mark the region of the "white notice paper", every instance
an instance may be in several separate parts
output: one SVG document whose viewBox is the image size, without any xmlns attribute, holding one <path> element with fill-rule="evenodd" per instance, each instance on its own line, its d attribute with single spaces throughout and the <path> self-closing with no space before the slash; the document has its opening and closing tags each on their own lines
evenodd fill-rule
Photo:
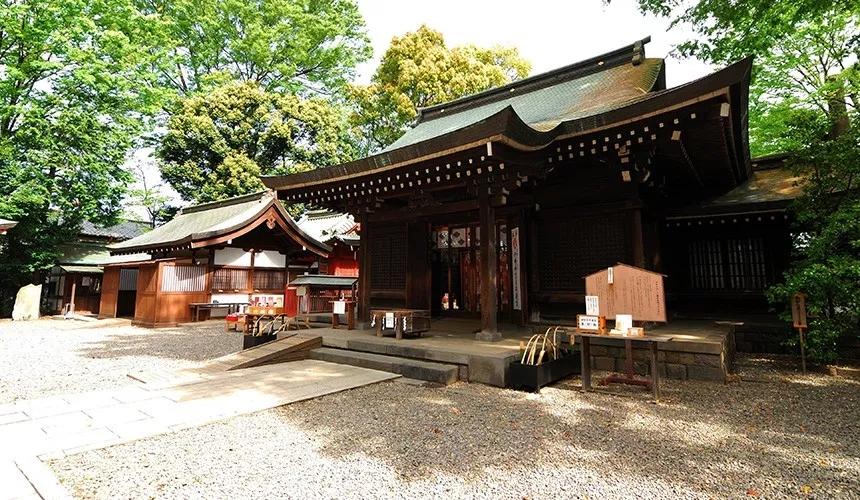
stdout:
<svg viewBox="0 0 860 500">
<path fill-rule="evenodd" d="M 585 296 L 586 313 L 587 315 L 596 316 L 600 316 L 599 307 L 599 297 L 595 295 L 591 296 Z"/>
<path fill-rule="evenodd" d="M 333 313 L 336 314 L 346 314 L 346 303 L 343 301 L 334 301 L 333 306 Z"/>
<path fill-rule="evenodd" d="M 385 314 L 383 326 L 386 329 L 391 329 L 395 328 L 395 317 L 394 313 L 389 312 Z"/>
<path fill-rule="evenodd" d="M 522 294 L 520 283 L 520 246 L 519 227 L 511 228 L 511 247 L 512 265 L 511 269 L 513 294 L 512 301 L 512 306 L 514 310 L 522 310 L 521 296 Z"/>
</svg>

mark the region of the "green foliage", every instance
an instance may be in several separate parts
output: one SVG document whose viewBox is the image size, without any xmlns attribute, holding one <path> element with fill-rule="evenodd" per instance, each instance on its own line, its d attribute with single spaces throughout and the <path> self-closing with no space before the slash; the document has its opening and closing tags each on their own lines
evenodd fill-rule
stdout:
<svg viewBox="0 0 860 500">
<path fill-rule="evenodd" d="M 409 125 L 416 117 L 416 108 L 434 105 L 488 89 L 527 76 L 531 65 L 520 57 L 516 49 L 503 47 L 483 48 L 472 46 L 448 48 L 441 33 L 422 25 L 418 30 L 393 39 L 373 77 L 370 86 L 352 86 L 351 94 L 358 110 L 352 122 L 361 129 L 365 141 L 362 145 L 362 152 L 366 154 L 390 144 L 406 131 Z"/>
<path fill-rule="evenodd" d="M 696 33 L 696 37 L 679 45 L 678 49 L 681 54 L 716 63 L 732 62 L 752 54 L 758 57 L 766 56 L 772 48 L 782 40 L 794 34 L 797 27 L 806 24 L 824 27 L 826 17 L 833 12 L 854 15 L 860 14 L 860 4 L 855 0 L 743 0 L 638 0 L 641 11 L 672 18 L 672 25 L 690 25 Z"/>
<path fill-rule="evenodd" d="M 148 181 L 145 170 L 138 164 L 134 169 L 137 186 L 128 190 L 127 197 L 127 205 L 139 208 L 145 211 L 151 228 L 153 228 L 165 222 L 174 216 L 177 209 L 173 210 L 169 204 L 170 198 L 163 193 L 162 184 L 152 184 Z M 133 215 L 129 218 L 135 219 Z"/>
<path fill-rule="evenodd" d="M 264 188 L 258 176 L 291 173 L 343 162 L 352 156 L 349 140 L 347 119 L 342 109 L 321 98 L 304 99 L 295 95 L 269 92 L 253 82 L 227 84 L 204 94 L 197 94 L 180 100 L 168 122 L 168 129 L 157 151 L 163 178 L 185 199 L 200 202 L 216 200 L 257 191 Z"/>
<path fill-rule="evenodd" d="M 126 152 L 146 123 L 144 118 L 162 108 L 165 92 L 156 85 L 152 55 L 148 48 L 149 28 L 128 0 L 28 0 L 0 3 L 0 179 L 0 217 L 20 221 L 10 232 L 0 255 L 0 312 L 7 312 L 16 289 L 52 265 L 57 255 L 56 244 L 70 240 L 83 220 L 109 223 L 119 211 L 129 174 L 121 168 Z"/>
<path fill-rule="evenodd" d="M 751 90 L 751 110 L 750 131 L 752 139 L 752 152 L 754 156 L 798 150 L 808 144 L 791 141 L 799 137 L 790 127 L 814 125 L 813 131 L 829 120 L 834 121 L 846 114 L 845 105 L 858 110 L 860 90 L 860 68 L 852 60 L 860 50 L 860 17 L 832 12 L 826 15 L 821 22 L 800 22 L 792 32 L 774 43 L 768 52 L 756 58 L 755 78 Z"/>
<path fill-rule="evenodd" d="M 162 83 L 184 95 L 222 85 L 235 80 L 256 82 L 269 91 L 304 92 L 313 89 L 328 91 L 341 87 L 352 76 L 355 65 L 370 57 L 371 51 L 362 18 L 353 0 L 137 0 L 140 9 L 158 29 L 165 53 L 158 66 Z"/>
<path fill-rule="evenodd" d="M 807 293 L 807 305 L 810 318 L 809 348 L 812 358 L 823 361 L 830 361 L 837 356 L 837 340 L 842 337 L 857 336 L 860 329 L 860 190 L 860 126 L 856 125 L 836 138 L 829 138 L 829 126 L 814 118 L 812 122 L 795 124 L 796 142 L 807 144 L 799 148 L 791 163 L 793 168 L 807 179 L 803 197 L 797 200 L 795 210 L 799 234 L 797 240 L 797 260 L 785 277 L 785 282 L 769 290 L 771 301 L 784 304 L 796 292 Z"/>
</svg>

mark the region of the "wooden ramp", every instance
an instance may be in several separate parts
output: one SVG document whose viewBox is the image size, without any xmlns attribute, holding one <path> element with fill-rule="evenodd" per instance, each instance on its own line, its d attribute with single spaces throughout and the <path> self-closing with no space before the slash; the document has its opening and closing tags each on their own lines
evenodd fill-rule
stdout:
<svg viewBox="0 0 860 500">
<path fill-rule="evenodd" d="M 224 372 L 267 365 L 308 359 L 311 350 L 322 347 L 322 337 L 303 333 L 288 333 L 283 338 L 258 346 L 214 359 L 199 367 L 175 371 L 152 370 L 132 372 L 128 374 L 130 378 L 154 387 L 166 387 L 199 382 L 210 379 Z"/>
</svg>

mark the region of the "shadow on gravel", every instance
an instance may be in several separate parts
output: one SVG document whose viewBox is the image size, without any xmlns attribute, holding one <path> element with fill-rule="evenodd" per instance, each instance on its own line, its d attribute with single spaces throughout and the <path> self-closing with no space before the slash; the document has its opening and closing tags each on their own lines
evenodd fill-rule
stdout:
<svg viewBox="0 0 860 500">
<path fill-rule="evenodd" d="M 860 491 L 860 383 L 825 377 L 814 384 L 737 382 L 726 385 L 703 382 L 666 382 L 664 403 L 656 405 L 637 397 L 621 397 L 597 393 L 583 394 L 578 391 L 578 378 L 562 382 L 538 396 L 480 386 L 460 384 L 442 388 L 412 388 L 413 394 L 404 398 L 386 397 L 385 386 L 395 393 L 402 391 L 396 384 L 380 384 L 374 405 L 356 405 L 348 422 L 334 417 L 344 413 L 320 411 L 305 427 L 322 441 L 320 452 L 338 459 L 362 454 L 385 463 L 405 481 L 426 479 L 438 474 L 454 475 L 468 481 L 494 469 L 509 474 L 512 481 L 539 466 L 560 465 L 627 482 L 658 481 L 683 487 L 703 496 L 745 496 L 749 490 L 768 496 L 799 496 L 808 486 L 815 493 L 843 494 Z M 327 397 L 313 404 L 337 404 L 338 395 Z"/>
<path fill-rule="evenodd" d="M 209 325 L 203 327 L 182 325 L 177 327 L 156 329 L 137 329 L 141 333 L 127 333 L 116 335 L 109 335 L 97 341 L 84 344 L 77 352 L 83 357 L 94 358 L 113 358 L 146 356 L 179 360 L 200 361 L 236 352 L 241 349 L 242 343 L 241 335 L 235 332 L 225 332 L 220 324 L 216 327 Z"/>
</svg>

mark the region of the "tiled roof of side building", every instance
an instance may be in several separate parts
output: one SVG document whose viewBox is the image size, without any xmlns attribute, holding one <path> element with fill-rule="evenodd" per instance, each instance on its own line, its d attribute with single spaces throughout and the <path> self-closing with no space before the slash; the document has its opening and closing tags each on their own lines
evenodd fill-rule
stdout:
<svg viewBox="0 0 860 500">
<path fill-rule="evenodd" d="M 314 238 L 320 241 L 328 241 L 334 238 L 343 236 L 351 231 L 355 226 L 353 215 L 327 210 L 312 210 L 304 213 L 296 223 L 301 229 Z"/>
<path fill-rule="evenodd" d="M 734 213 L 747 213 L 775 211 L 783 211 L 797 198 L 802 194 L 804 178 L 791 170 L 782 166 L 785 155 L 754 158 L 751 163 L 758 166 L 746 181 L 725 194 L 703 202 L 672 210 L 669 218 L 698 217 Z"/>
<path fill-rule="evenodd" d="M 174 219 L 154 229 L 135 238 L 108 246 L 112 254 L 144 252 L 160 248 L 190 245 L 195 241 L 202 240 L 231 232 L 247 225 L 258 219 L 265 211 L 274 206 L 295 234 L 302 239 L 302 244 L 326 253 L 330 250 L 328 246 L 308 235 L 298 227 L 271 191 L 261 192 L 184 208 Z"/>
<path fill-rule="evenodd" d="M 114 225 L 104 227 L 96 225 L 89 221 L 84 221 L 79 232 L 83 236 L 88 236 L 106 238 L 117 240 L 127 240 L 138 236 L 150 230 L 150 224 L 144 221 L 124 220 Z"/>
</svg>

